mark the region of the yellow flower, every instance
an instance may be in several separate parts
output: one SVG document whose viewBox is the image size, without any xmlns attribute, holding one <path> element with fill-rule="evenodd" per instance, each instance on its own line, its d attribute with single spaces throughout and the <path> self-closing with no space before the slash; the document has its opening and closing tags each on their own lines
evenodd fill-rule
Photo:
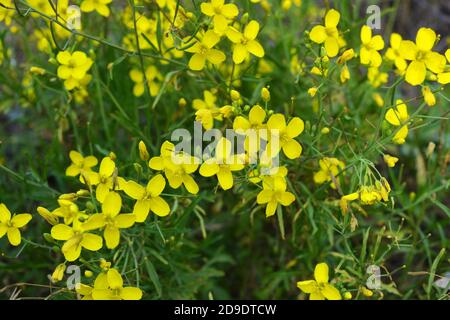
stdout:
<svg viewBox="0 0 450 320">
<path fill-rule="evenodd" d="M 340 64 L 344 64 L 354 58 L 355 54 L 353 49 L 349 49 L 345 51 L 344 51 L 341 56 L 337 59 L 337 63 Z"/>
<path fill-rule="evenodd" d="M 215 151 L 215 156 L 206 160 L 200 167 L 199 172 L 202 176 L 206 177 L 210 177 L 216 175 L 219 183 L 223 190 L 227 190 L 232 188 L 234 183 L 233 178 L 232 171 L 241 171 L 244 167 L 242 159 L 236 155 L 232 155 L 232 146 L 230 141 L 223 137 L 222 137 L 217 144 Z"/>
<path fill-rule="evenodd" d="M 445 85 L 449 83 L 450 83 L 450 69 L 448 68 L 443 72 L 438 74 L 437 79 L 438 82 Z M 450 49 L 447 49 L 445 55 L 446 58 L 449 64 L 450 64 Z"/>
<path fill-rule="evenodd" d="M 388 82 L 389 78 L 389 74 L 384 72 L 380 72 L 379 68 L 375 67 L 370 67 L 368 70 L 368 74 L 367 74 L 370 84 L 375 88 L 377 88 L 384 84 Z"/>
<path fill-rule="evenodd" d="M 262 99 L 266 102 L 270 101 L 271 96 L 270 93 L 269 89 L 265 87 L 264 86 L 261 90 L 261 95 Z"/>
<path fill-rule="evenodd" d="M 51 276 L 51 281 L 54 283 L 56 283 L 62 280 L 64 276 L 64 273 L 66 269 L 66 267 L 65 263 L 62 263 L 57 266 Z"/>
<path fill-rule="evenodd" d="M 66 175 L 74 177 L 80 175 L 80 181 L 84 183 L 86 178 L 87 180 L 92 172 L 92 168 L 98 164 L 98 160 L 93 156 L 83 157 L 79 152 L 75 151 L 70 151 L 69 156 L 72 162 L 72 163 L 66 170 Z"/>
<path fill-rule="evenodd" d="M 92 66 L 93 62 L 84 52 L 78 51 L 71 53 L 67 51 L 62 51 L 57 54 L 57 60 L 60 64 L 57 70 L 57 74 L 59 78 L 64 80 L 64 85 L 67 90 L 71 90 L 75 88 L 80 86 L 80 81 L 85 77 L 87 72 Z"/>
<path fill-rule="evenodd" d="M 139 153 L 139 157 L 140 155 L 141 160 L 145 161 L 149 160 L 150 156 L 148 152 L 147 148 L 144 142 L 141 140 L 138 145 Z"/>
<path fill-rule="evenodd" d="M 432 51 L 437 39 L 436 33 L 431 28 L 420 28 L 417 34 L 415 44 L 413 41 L 407 40 L 402 41 L 400 47 L 400 51 L 403 58 L 412 62 L 407 66 L 405 81 L 414 86 L 422 84 L 425 81 L 427 69 L 434 73 L 438 74 L 443 72 L 446 64 L 445 57 L 437 52 Z"/>
<path fill-rule="evenodd" d="M 94 172 L 89 174 L 89 183 L 92 185 L 96 185 L 96 197 L 98 201 L 102 203 L 107 194 L 112 190 L 114 186 L 114 182 L 113 177 L 116 167 L 114 161 L 109 157 L 104 157 L 100 165 L 99 173 Z"/>
<path fill-rule="evenodd" d="M 54 225 L 58 224 L 59 222 L 59 220 L 58 215 L 54 214 L 54 212 L 51 212 L 47 209 L 43 207 L 38 207 L 37 210 L 38 214 L 48 222 L 49 224 Z"/>
<path fill-rule="evenodd" d="M 331 57 L 335 57 L 339 52 L 340 45 L 339 44 L 339 32 L 337 26 L 340 20 L 340 13 L 334 9 L 330 9 L 327 13 L 325 17 L 325 25 L 319 25 L 314 27 L 311 31 L 309 35 L 310 39 L 314 42 L 320 44 L 324 44 L 327 56 Z"/>
<path fill-rule="evenodd" d="M 256 130 L 261 129 L 265 127 L 263 124 L 264 120 L 265 120 L 266 114 L 265 110 L 259 105 L 254 105 L 251 109 L 249 113 L 248 119 L 243 116 L 237 116 L 234 120 L 233 125 L 233 129 L 239 133 L 239 131 L 245 132 L 246 130 L 251 129 Z"/>
<path fill-rule="evenodd" d="M 266 218 L 274 215 L 276 211 L 279 203 L 283 206 L 288 206 L 294 202 L 295 198 L 294 194 L 286 191 L 287 187 L 287 184 L 284 177 L 276 176 L 270 180 L 265 179 L 263 185 L 263 190 L 258 194 L 257 199 L 257 204 L 267 204 L 266 209 Z"/>
<path fill-rule="evenodd" d="M 336 158 L 329 158 L 325 157 L 319 161 L 320 170 L 314 174 L 313 178 L 315 183 L 320 184 L 327 182 L 331 182 L 330 186 L 334 189 L 336 189 L 336 187 L 333 179 L 336 179 L 339 174 L 339 172 L 343 171 L 345 167 L 345 163 L 341 161 Z"/>
<path fill-rule="evenodd" d="M 340 292 L 333 285 L 329 284 L 329 266 L 325 263 L 320 263 L 316 265 L 314 272 L 314 276 L 315 280 L 309 280 L 297 282 L 297 287 L 305 293 L 310 294 L 310 300 L 326 300 L 324 299 L 333 300 L 341 300 L 342 298 Z"/>
<path fill-rule="evenodd" d="M 219 34 L 221 34 L 225 32 L 231 19 L 233 19 L 237 16 L 239 12 L 238 7 L 234 4 L 224 4 L 224 0 L 212 0 L 209 2 L 205 2 L 201 3 L 201 9 L 202 13 L 208 16 L 213 17 L 214 31 Z"/>
<path fill-rule="evenodd" d="M 56 240 L 66 241 L 65 242 L 62 247 L 62 252 L 64 256 L 67 261 L 74 261 L 78 259 L 81 253 L 82 248 L 92 251 L 97 251 L 101 249 L 103 245 L 103 241 L 101 237 L 97 235 L 91 233 L 85 232 L 80 221 L 74 219 L 72 227 L 64 224 L 59 224 L 52 227 L 51 232 L 52 237 Z"/>
<path fill-rule="evenodd" d="M 399 158 L 391 156 L 392 155 L 385 154 L 383 158 L 385 162 L 388 166 L 389 167 L 393 168 L 399 160 Z"/>
<path fill-rule="evenodd" d="M 205 66 L 206 60 L 215 65 L 222 63 L 226 58 L 225 54 L 221 51 L 213 48 L 220 40 L 220 36 L 212 30 L 208 30 L 201 38 L 201 40 L 197 40 L 194 45 L 185 50 L 193 54 L 189 61 L 189 67 L 191 70 L 198 71 L 202 70 Z"/>
<path fill-rule="evenodd" d="M 304 131 L 304 124 L 303 120 L 297 117 L 292 118 L 286 126 L 286 120 L 283 114 L 273 114 L 267 122 L 267 127 L 269 131 L 269 142 L 266 148 L 266 153 L 271 156 L 275 156 L 282 149 L 284 154 L 290 159 L 295 159 L 300 157 L 302 152 L 302 146 L 294 139 Z"/>
<path fill-rule="evenodd" d="M 258 22 L 252 19 L 247 25 L 242 33 L 233 27 L 228 27 L 226 34 L 230 41 L 234 43 L 233 54 L 233 59 L 234 63 L 239 64 L 248 58 L 250 53 L 257 57 L 261 58 L 265 55 L 264 49 L 261 45 L 256 39 L 260 30 L 260 26 Z"/>
<path fill-rule="evenodd" d="M 407 65 L 406 61 L 402 56 L 400 49 L 401 44 L 403 40 L 401 36 L 402 35 L 400 35 L 396 33 L 392 33 L 390 39 L 390 47 L 386 52 L 386 58 L 391 61 L 393 61 L 395 65 L 398 70 L 403 71 L 406 69 Z"/>
<path fill-rule="evenodd" d="M 315 97 L 318 91 L 318 88 L 316 87 L 312 87 L 308 89 L 308 93 L 311 97 Z"/>
<path fill-rule="evenodd" d="M 22 214 L 17 214 L 11 217 L 11 213 L 5 204 L 1 203 L 0 206 L 0 239 L 6 234 L 9 242 L 12 246 L 16 246 L 20 245 L 21 241 L 21 234 L 19 229 L 27 225 L 32 218 L 32 216 L 26 213 Z"/>
<path fill-rule="evenodd" d="M 109 192 L 105 197 L 102 206 L 102 213 L 92 215 L 83 225 L 83 230 L 89 231 L 99 229 L 104 227 L 104 231 L 103 235 L 108 249 L 113 249 L 117 247 L 120 241 L 120 229 L 129 228 L 134 225 L 136 218 L 135 214 L 119 214 L 122 206 L 122 200 L 119 194 L 115 192 Z"/>
<path fill-rule="evenodd" d="M 155 66 L 150 66 L 146 69 L 145 74 L 149 90 L 151 96 L 156 96 L 160 89 L 160 81 L 163 80 L 163 77 Z M 142 96 L 145 91 L 145 83 L 144 74 L 140 70 L 136 69 L 132 69 L 129 74 L 131 79 L 134 83 L 133 92 L 134 96 L 138 97 Z"/>
<path fill-rule="evenodd" d="M 344 83 L 348 81 L 348 79 L 349 81 L 351 76 L 347 64 L 346 66 L 345 64 L 341 70 L 340 77 L 341 83 Z"/>
<path fill-rule="evenodd" d="M 361 34 L 360 34 L 362 45 L 360 52 L 360 60 L 361 64 L 365 65 L 369 65 L 373 67 L 379 67 L 382 62 L 382 57 L 378 51 L 382 50 L 384 47 L 384 40 L 380 35 L 372 36 L 372 30 L 369 26 L 365 25 L 361 29 Z"/>
<path fill-rule="evenodd" d="M 396 144 L 401 144 L 405 143 L 405 140 L 408 134 L 408 129 L 407 122 L 409 118 L 407 109 L 407 105 L 403 101 L 399 99 L 396 103 L 396 108 L 390 108 L 385 115 L 385 119 L 392 125 L 397 127 L 402 126 L 396 133 L 393 138 L 393 142 L 398 143 Z"/>
<path fill-rule="evenodd" d="M 219 108 L 216 105 L 216 101 L 217 99 L 214 93 L 208 90 L 203 91 L 204 99 L 194 99 L 193 103 L 193 107 L 196 111 L 196 120 L 202 123 L 202 126 L 207 130 L 213 128 L 214 124 L 214 119 L 222 121 L 222 115 Z"/>
<path fill-rule="evenodd" d="M 146 187 L 144 187 L 133 181 L 129 181 L 124 185 L 123 189 L 127 195 L 136 200 L 133 212 L 136 216 L 136 222 L 140 223 L 145 221 L 150 211 L 161 217 L 167 216 L 170 212 L 170 208 L 166 201 L 160 196 L 165 187 L 166 183 L 164 177 L 160 174 L 158 174 L 149 181 Z"/>
<path fill-rule="evenodd" d="M 94 288 L 83 284 L 75 291 L 83 296 L 83 300 L 140 300 L 143 294 L 141 289 L 134 287 L 124 287 L 122 277 L 116 269 L 111 268 L 105 272 L 101 272 L 97 277 L 94 283 Z"/>
<path fill-rule="evenodd" d="M 199 190 L 199 187 L 191 175 L 197 170 L 198 166 L 196 159 L 188 154 L 182 153 L 175 153 L 175 147 L 170 141 L 165 141 L 161 147 L 160 156 L 151 158 L 149 162 L 149 167 L 153 169 L 153 170 L 164 171 L 166 177 L 171 188 L 177 189 L 183 185 L 186 187 L 187 191 L 193 194 L 197 194 Z"/>
<path fill-rule="evenodd" d="M 16 11 L 8 8 L 14 8 L 14 5 L 13 0 L 5 0 L 1 3 L 6 7 L 0 6 L 0 22 L 4 22 L 6 26 L 10 26 L 12 21 L 12 19 Z"/>
<path fill-rule="evenodd" d="M 426 104 L 431 107 L 435 105 L 436 103 L 436 97 L 428 86 L 424 86 L 423 88 L 422 86 L 422 93 Z"/>
<path fill-rule="evenodd" d="M 95 10 L 96 11 L 101 15 L 107 18 L 110 14 L 110 8 L 109 10 L 108 4 L 112 2 L 112 0 L 83 0 L 80 7 L 81 11 L 86 12 L 91 12 Z"/>
</svg>

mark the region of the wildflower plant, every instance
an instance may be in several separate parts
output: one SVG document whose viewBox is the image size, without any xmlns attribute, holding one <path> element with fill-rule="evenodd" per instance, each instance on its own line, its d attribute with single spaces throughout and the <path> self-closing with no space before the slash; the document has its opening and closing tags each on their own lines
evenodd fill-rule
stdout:
<svg viewBox="0 0 450 320">
<path fill-rule="evenodd" d="M 123 3 L 107 0 L 74 1 L 79 10 L 67 1 L 0 1 L 0 253 L 1 297 L 35 296 L 57 299 L 105 300 L 250 298 L 255 299 L 448 299 L 447 288 L 440 287 L 437 279 L 446 279 L 449 217 L 449 109 L 450 55 L 447 28 L 412 24 L 406 32 L 395 23 L 396 10 L 386 10 L 379 30 L 371 27 L 361 12 L 362 1 L 326 1 L 326 5 L 310 1 L 227 1 L 131 0 Z M 74 268 L 80 272 L 76 282 L 71 283 Z M 73 19 L 81 19 L 75 29 Z"/>
</svg>

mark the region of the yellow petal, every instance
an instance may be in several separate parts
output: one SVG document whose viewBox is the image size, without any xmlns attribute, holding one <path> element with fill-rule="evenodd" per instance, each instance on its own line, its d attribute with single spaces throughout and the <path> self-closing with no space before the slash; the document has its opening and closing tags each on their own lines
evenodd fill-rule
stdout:
<svg viewBox="0 0 450 320">
<path fill-rule="evenodd" d="M 400 45 L 400 46 L 399 50 L 402 57 L 403 58 L 407 60 L 415 60 L 418 52 L 418 49 L 415 43 L 409 40 L 403 40 Z"/>
<path fill-rule="evenodd" d="M 258 22 L 254 20 L 253 20 L 248 23 L 244 30 L 244 37 L 249 40 L 254 40 L 257 36 L 259 32 L 260 27 Z"/>
<path fill-rule="evenodd" d="M 11 213 L 8 208 L 7 208 L 5 204 L 1 203 L 0 206 L 0 223 L 5 223 L 5 224 L 10 221 L 11 217 Z"/>
<path fill-rule="evenodd" d="M 206 161 L 200 166 L 199 173 L 204 177 L 210 177 L 216 175 L 219 170 L 219 166 L 215 163 L 213 159 L 210 159 Z"/>
<path fill-rule="evenodd" d="M 249 52 L 257 57 L 261 58 L 264 57 L 265 53 L 264 49 L 258 41 L 254 40 L 250 40 L 249 42 L 248 40 L 246 47 Z"/>
<path fill-rule="evenodd" d="M 208 48 L 210 49 L 216 45 L 220 40 L 220 36 L 212 30 L 208 30 L 210 31 L 207 31 L 202 39 L 202 43 Z"/>
<path fill-rule="evenodd" d="M 140 223 L 145 221 L 149 213 L 150 209 L 150 201 L 148 200 L 139 200 L 135 203 L 133 213 L 135 214 L 136 218 L 136 222 L 138 222 Z"/>
<path fill-rule="evenodd" d="M 304 128 L 304 124 L 303 120 L 297 117 L 293 117 L 287 126 L 287 134 L 290 138 L 294 138 L 298 136 L 303 132 Z"/>
<path fill-rule="evenodd" d="M 309 299 L 312 300 L 325 300 L 325 298 L 320 291 L 316 291 L 316 292 L 311 293 Z"/>
<path fill-rule="evenodd" d="M 214 7 L 209 3 L 205 2 L 203 2 L 202 4 L 201 2 L 200 8 L 202 13 L 208 16 L 212 16 L 215 15 Z"/>
<path fill-rule="evenodd" d="M 117 192 L 109 192 L 105 198 L 103 203 L 102 206 L 102 210 L 103 214 L 108 215 L 112 217 L 116 216 L 120 211 L 122 206 L 122 200 L 120 196 Z"/>
<path fill-rule="evenodd" d="M 280 204 L 284 206 L 288 206 L 292 204 L 295 200 L 295 195 L 289 192 L 281 192 L 279 198 L 277 199 Z"/>
<path fill-rule="evenodd" d="M 126 287 L 121 290 L 120 297 L 124 300 L 139 300 L 141 299 L 143 294 L 141 289 L 134 287 Z"/>
<path fill-rule="evenodd" d="M 105 157 L 102 161 L 100 165 L 100 169 L 99 171 L 100 175 L 104 177 L 111 177 L 115 169 L 115 164 L 113 160 L 109 157 Z"/>
<path fill-rule="evenodd" d="M 420 28 L 417 34 L 416 39 L 416 43 L 419 50 L 424 51 L 431 51 L 435 43 L 437 37 L 435 31 L 429 28 Z"/>
<path fill-rule="evenodd" d="M 231 19 L 237 16 L 239 13 L 238 7 L 234 4 L 230 4 L 232 3 L 228 4 L 225 4 L 222 8 L 222 14 L 228 18 Z"/>
<path fill-rule="evenodd" d="M 203 69 L 205 65 L 206 61 L 206 57 L 204 55 L 197 53 L 195 53 L 190 59 L 188 64 L 190 69 L 195 71 L 199 71 Z"/>
<path fill-rule="evenodd" d="M 187 175 L 183 175 L 183 183 L 189 193 L 193 194 L 197 194 L 199 191 L 199 187 L 197 183 L 195 181 L 190 175 L 186 174 Z"/>
<path fill-rule="evenodd" d="M 282 145 L 283 152 L 290 160 L 296 159 L 300 157 L 302 152 L 302 148 L 300 144 L 295 140 L 293 139 L 291 139 Z"/>
<path fill-rule="evenodd" d="M 312 41 L 316 43 L 321 44 L 326 41 L 327 36 L 325 27 L 321 25 L 314 26 L 310 33 L 309 36 Z"/>
<path fill-rule="evenodd" d="M 248 55 L 247 47 L 241 44 L 235 44 L 233 51 L 233 59 L 234 63 L 239 64 L 243 62 L 247 57 Z"/>
<path fill-rule="evenodd" d="M 71 55 L 68 51 L 62 51 L 58 53 L 56 57 L 57 61 L 61 64 L 66 65 L 68 64 L 72 56 Z"/>
<path fill-rule="evenodd" d="M 325 263 L 320 263 L 318 264 L 317 264 L 314 271 L 314 275 L 315 279 L 319 284 L 324 283 L 328 283 L 329 279 L 328 273 L 329 275 L 329 269 L 327 264 Z"/>
<path fill-rule="evenodd" d="M 108 283 L 112 290 L 113 289 L 118 289 L 123 287 L 123 281 L 122 277 L 118 271 L 116 269 L 112 268 L 108 270 L 107 275 L 107 279 Z"/>
<path fill-rule="evenodd" d="M 321 293 L 326 299 L 331 300 L 341 300 L 342 298 L 340 292 L 333 286 L 329 284 L 325 284 L 323 290 L 322 288 Z"/>
<path fill-rule="evenodd" d="M 360 37 L 363 44 L 369 44 L 372 38 L 372 30 L 369 26 L 365 25 L 363 25 L 361 29 Z"/>
<path fill-rule="evenodd" d="M 16 246 L 20 245 L 21 241 L 21 235 L 19 229 L 14 227 L 10 227 L 7 231 L 7 236 L 9 241 L 11 245 Z"/>
<path fill-rule="evenodd" d="M 408 67 L 406 73 L 406 78 L 405 76 L 406 82 L 407 82 L 412 85 L 415 86 L 419 85 L 423 83 L 426 77 L 426 67 L 424 63 L 422 62 L 416 61 L 412 61 Z"/>
<path fill-rule="evenodd" d="M 113 249 L 117 247 L 120 241 L 120 232 L 118 228 L 107 225 L 104 231 L 104 237 L 107 249 Z"/>
<path fill-rule="evenodd" d="M 117 216 L 116 216 L 114 220 L 115 224 L 118 228 L 127 228 L 132 227 L 136 220 L 136 215 L 134 214 L 121 214 Z"/>
<path fill-rule="evenodd" d="M 230 169 L 222 167 L 217 173 L 217 176 L 219 183 L 223 190 L 228 190 L 232 188 L 233 184 L 233 177 Z"/>
<path fill-rule="evenodd" d="M 258 105 L 254 105 L 256 106 L 253 106 L 249 113 L 249 119 L 250 123 L 259 125 L 263 123 L 265 119 L 266 115 L 266 113 L 264 109 L 260 106 Z"/>
<path fill-rule="evenodd" d="M 207 54 L 206 57 L 207 60 L 213 64 L 217 65 L 218 64 L 222 63 L 226 58 L 225 54 L 221 51 L 216 49 L 210 49 Z"/>
<path fill-rule="evenodd" d="M 158 174 L 152 178 L 148 183 L 146 189 L 151 195 L 153 197 L 159 196 L 162 192 L 164 189 L 166 184 L 166 180 L 164 178 L 161 174 Z"/>
<path fill-rule="evenodd" d="M 151 211 L 153 212 L 157 215 L 161 217 L 167 216 L 170 212 L 170 208 L 166 201 L 162 198 L 160 197 L 154 197 L 149 200 L 150 206 Z"/>
<path fill-rule="evenodd" d="M 332 28 L 337 26 L 339 22 L 340 18 L 340 13 L 337 11 L 333 9 L 332 9 L 328 11 L 325 18 L 325 26 L 328 28 Z"/>
<path fill-rule="evenodd" d="M 19 215 L 15 215 L 11 220 L 12 225 L 16 228 L 20 228 L 26 225 L 32 218 L 31 214 L 17 214 Z"/>
<path fill-rule="evenodd" d="M 273 114 L 269 119 L 267 123 L 268 128 L 271 130 L 279 130 L 280 132 L 285 130 L 286 128 L 286 122 L 285 118 L 283 114 Z"/>
<path fill-rule="evenodd" d="M 266 217 L 270 217 L 274 215 L 277 209 L 278 205 L 279 204 L 275 201 L 269 201 L 266 207 Z"/>
<path fill-rule="evenodd" d="M 297 287 L 302 291 L 305 293 L 310 294 L 314 292 L 318 291 L 318 286 L 316 281 L 314 280 L 305 280 L 307 281 L 303 281 L 297 282 Z"/>
<path fill-rule="evenodd" d="M 97 251 L 101 249 L 103 244 L 103 241 L 101 237 L 97 235 L 89 233 L 84 233 L 82 236 L 81 246 L 91 251 Z"/>
<path fill-rule="evenodd" d="M 145 188 L 137 183 L 133 181 L 128 181 L 125 185 L 124 183 L 123 189 L 126 194 L 132 198 L 137 200 L 142 198 L 144 196 L 145 192 Z"/>
<path fill-rule="evenodd" d="M 59 240 L 67 240 L 71 238 L 74 234 L 73 229 L 70 227 L 64 224 L 60 224 L 53 226 L 51 230 L 51 235 L 54 239 Z"/>
</svg>

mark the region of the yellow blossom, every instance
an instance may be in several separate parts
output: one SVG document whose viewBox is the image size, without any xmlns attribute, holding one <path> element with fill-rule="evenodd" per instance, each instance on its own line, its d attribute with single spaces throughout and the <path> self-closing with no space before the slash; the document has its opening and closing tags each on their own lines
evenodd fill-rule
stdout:
<svg viewBox="0 0 450 320">
<path fill-rule="evenodd" d="M 25 213 L 21 214 L 17 214 L 12 216 L 11 213 L 4 203 L 0 203 L 0 239 L 6 234 L 9 242 L 12 246 L 16 246 L 20 245 L 21 241 L 21 234 L 19 229 L 25 227 L 29 222 L 32 218 L 31 214 Z"/>
<path fill-rule="evenodd" d="M 91 12 L 95 10 L 96 11 L 101 15 L 107 18 L 110 14 L 110 10 L 108 6 L 112 1 L 113 0 L 83 0 L 80 7 L 81 11 L 86 12 Z"/>
<path fill-rule="evenodd" d="M 372 34 L 372 30 L 369 26 L 365 25 L 361 29 L 361 33 L 360 35 L 362 43 L 360 54 L 360 58 L 361 64 L 365 65 L 369 65 L 376 68 L 380 66 L 382 62 L 382 57 L 378 51 L 382 50 L 384 47 L 384 42 L 383 38 L 379 35 L 373 36 Z"/>
<path fill-rule="evenodd" d="M 393 168 L 399 160 L 399 158 L 391 156 L 392 155 L 385 154 L 383 157 L 383 158 L 385 162 L 388 166 L 389 167 Z"/>
<path fill-rule="evenodd" d="M 230 41 L 234 43 L 233 54 L 233 59 L 234 63 L 239 64 L 248 58 L 250 53 L 254 55 L 259 58 L 261 58 L 265 55 L 264 49 L 261 45 L 256 39 L 260 30 L 260 26 L 258 22 L 252 19 L 247 25 L 242 33 L 233 27 L 228 27 L 226 34 Z"/>
<path fill-rule="evenodd" d="M 201 40 L 197 40 L 192 46 L 186 49 L 187 52 L 193 53 L 193 54 L 189 61 L 189 67 L 191 70 L 198 71 L 202 70 L 205 66 L 206 60 L 215 65 L 222 63 L 226 58 L 225 54 L 221 51 L 213 48 L 220 40 L 220 36 L 212 30 L 208 30 L 201 38 Z"/>
<path fill-rule="evenodd" d="M 331 158 L 325 157 L 319 161 L 320 170 L 314 174 L 313 178 L 315 183 L 320 184 L 327 182 L 331 182 L 330 186 L 334 189 L 336 188 L 335 182 L 340 172 L 344 170 L 345 166 L 345 163 L 341 161 L 336 158 Z"/>
<path fill-rule="evenodd" d="M 325 24 L 316 26 L 312 29 L 309 35 L 310 39 L 314 42 L 320 44 L 324 44 L 325 49 L 327 54 L 330 58 L 334 57 L 338 55 L 340 46 L 339 43 L 339 32 L 337 26 L 340 20 L 340 13 L 336 10 L 332 9 L 327 12 L 325 19 Z"/>
<path fill-rule="evenodd" d="M 304 121 L 298 117 L 292 118 L 286 126 L 286 120 L 283 114 L 273 114 L 267 122 L 267 127 L 269 131 L 269 142 L 266 148 L 267 155 L 274 157 L 282 149 L 284 154 L 290 159 L 295 159 L 300 157 L 302 152 L 302 146 L 294 139 L 304 131 Z"/>
<path fill-rule="evenodd" d="M 407 68 L 405 78 L 406 82 L 414 86 L 422 84 L 425 81 L 427 69 L 434 73 L 440 74 L 444 71 L 446 60 L 444 56 L 436 52 L 432 51 L 437 39 L 436 33 L 431 28 L 420 28 L 417 34 L 415 43 L 409 40 L 403 40 L 400 45 L 401 56 L 406 60 L 411 61 Z"/>
<path fill-rule="evenodd" d="M 243 161 L 237 156 L 232 154 L 232 146 L 230 141 L 223 137 L 222 137 L 217 144 L 215 150 L 215 156 L 208 159 L 201 165 L 199 171 L 200 175 L 206 177 L 210 177 L 216 175 L 219 183 L 223 190 L 227 190 L 232 188 L 234 183 L 233 178 L 232 171 L 239 171 L 244 168 Z"/>
<path fill-rule="evenodd" d="M 107 248 L 112 249 L 116 248 L 119 244 L 120 240 L 120 229 L 129 228 L 135 223 L 136 217 L 134 214 L 119 214 L 122 206 L 122 200 L 119 194 L 115 192 L 109 192 L 105 197 L 102 206 L 102 213 L 92 215 L 83 225 L 83 229 L 87 231 L 99 229 L 104 227 L 104 231 L 103 235 Z"/>
<path fill-rule="evenodd" d="M 81 253 L 82 248 L 92 251 L 97 251 L 101 249 L 103 245 L 103 241 L 101 237 L 97 235 L 91 233 L 85 232 L 80 221 L 74 220 L 72 227 L 64 224 L 58 224 L 52 227 L 51 232 L 52 237 L 57 240 L 65 241 L 61 249 L 64 256 L 67 261 L 74 261 L 78 259 Z"/>
<path fill-rule="evenodd" d="M 60 65 L 57 70 L 58 77 L 64 80 L 64 85 L 67 90 L 71 90 L 75 88 L 80 86 L 80 81 L 85 77 L 87 72 L 92 66 L 93 62 L 84 52 L 78 51 L 71 53 L 67 51 L 62 51 L 58 53 L 56 58 Z"/>
<path fill-rule="evenodd" d="M 145 221 L 150 211 L 161 217 L 167 216 L 170 212 L 170 208 L 166 201 L 160 196 L 165 187 L 166 183 L 164 178 L 160 173 L 149 180 L 146 188 L 133 181 L 129 181 L 124 185 L 123 189 L 127 195 L 136 200 L 133 212 L 136 216 L 136 222 L 141 223 Z"/>
<path fill-rule="evenodd" d="M 310 300 L 326 300 L 324 299 L 333 300 L 341 300 L 342 298 L 340 292 L 333 285 L 329 284 L 329 266 L 325 263 L 320 263 L 316 265 L 314 272 L 314 276 L 315 280 L 309 280 L 297 282 L 297 287 L 305 293 L 310 294 Z"/>
<path fill-rule="evenodd" d="M 283 206 L 288 206 L 292 204 L 295 200 L 295 196 L 291 193 L 286 191 L 287 187 L 287 184 L 284 177 L 279 176 L 275 176 L 272 180 L 264 180 L 263 186 L 263 190 L 258 194 L 257 199 L 257 204 L 267 204 L 266 209 L 266 218 L 274 215 L 276 211 L 279 204 Z"/>
<path fill-rule="evenodd" d="M 239 12 L 238 8 L 235 4 L 229 3 L 231 4 L 224 4 L 224 0 L 210 0 L 210 2 L 203 2 L 200 6 L 202 13 L 208 16 L 213 17 L 214 31 L 219 34 L 221 34 L 225 32 L 231 19 L 233 19 L 237 16 Z"/>
</svg>

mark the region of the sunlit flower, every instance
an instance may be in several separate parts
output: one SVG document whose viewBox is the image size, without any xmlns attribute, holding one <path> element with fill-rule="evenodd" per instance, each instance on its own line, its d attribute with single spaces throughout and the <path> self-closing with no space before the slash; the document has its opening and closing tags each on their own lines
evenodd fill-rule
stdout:
<svg viewBox="0 0 450 320">
<path fill-rule="evenodd" d="M 309 35 L 310 39 L 314 42 L 320 44 L 324 44 L 326 52 L 329 57 L 334 57 L 338 55 L 340 46 L 339 45 L 339 32 L 337 26 L 340 20 L 340 13 L 334 9 L 330 9 L 327 13 L 325 17 L 325 24 L 316 26 L 312 29 Z"/>
<path fill-rule="evenodd" d="M 11 213 L 5 204 L 1 203 L 0 206 L 0 239 L 6 234 L 9 242 L 12 246 L 16 246 L 20 245 L 21 241 L 21 234 L 19 229 L 25 227 L 29 222 L 32 218 L 31 214 L 25 213 L 21 214 L 17 214 L 12 216 Z"/>
<path fill-rule="evenodd" d="M 333 300 L 341 300 L 342 298 L 340 292 L 333 285 L 329 284 L 329 266 L 325 263 L 320 263 L 316 265 L 314 272 L 314 276 L 315 280 L 309 280 L 297 282 L 297 287 L 305 293 L 310 294 L 310 300 L 326 300 L 324 299 Z"/>
<path fill-rule="evenodd" d="M 382 50 L 384 47 L 384 41 L 381 35 L 372 36 L 372 30 L 368 25 L 363 25 L 361 29 L 361 33 L 360 35 L 362 43 L 360 54 L 360 58 L 361 64 L 368 65 L 372 67 L 379 67 L 382 62 L 382 57 L 378 51 Z"/>
<path fill-rule="evenodd" d="M 170 208 L 166 201 L 160 196 L 165 187 L 166 183 L 164 177 L 160 174 L 158 174 L 149 181 L 146 187 L 144 187 L 133 181 L 129 181 L 124 185 L 123 189 L 127 195 L 136 200 L 133 212 L 136 216 L 136 222 L 140 223 L 145 221 L 150 211 L 161 217 L 167 216 L 170 212 Z"/>
<path fill-rule="evenodd" d="M 287 185 L 284 177 L 277 176 L 270 180 L 264 180 L 263 186 L 263 190 L 258 194 L 257 199 L 257 204 L 267 204 L 266 209 L 266 217 L 269 217 L 275 214 L 276 211 L 279 204 L 283 206 L 288 206 L 294 202 L 295 198 L 294 194 L 286 191 Z"/>
<path fill-rule="evenodd" d="M 258 22 L 254 20 L 251 20 L 244 29 L 243 33 L 233 27 L 228 27 L 226 34 L 230 41 L 234 43 L 233 52 L 233 59 L 234 63 L 239 64 L 248 58 L 250 53 L 257 57 L 261 58 L 265 55 L 264 49 L 261 45 L 256 39 L 260 30 L 260 26 Z"/>
</svg>

